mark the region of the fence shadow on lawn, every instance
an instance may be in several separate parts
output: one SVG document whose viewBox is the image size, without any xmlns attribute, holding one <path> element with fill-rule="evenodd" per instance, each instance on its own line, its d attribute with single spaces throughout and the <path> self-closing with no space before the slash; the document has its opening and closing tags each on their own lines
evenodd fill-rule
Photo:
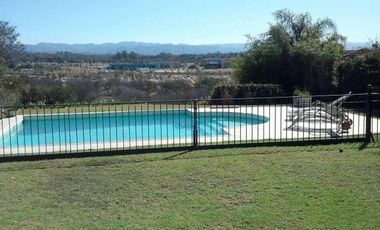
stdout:
<svg viewBox="0 0 380 230">
<path fill-rule="evenodd" d="M 92 157 L 76 158 L 68 157 L 64 159 L 61 158 L 41 161 L 33 158 L 27 161 L 22 161 L 19 157 L 12 160 L 6 159 L 0 159 L 4 163 L 0 163 L 0 172 L 7 171 L 33 170 L 38 169 L 61 168 L 88 167 L 97 167 L 110 166 L 120 164 L 135 164 L 147 162 L 169 161 L 176 160 L 185 160 L 206 159 L 224 157 L 241 156 L 258 155 L 279 154 L 287 152 L 291 152 L 295 153 L 306 152 L 310 153 L 323 151 L 330 152 L 343 152 L 347 150 L 361 151 L 368 149 L 380 148 L 380 143 L 373 143 L 349 142 L 351 143 L 329 144 L 306 146 L 284 146 L 262 147 L 236 147 L 221 149 L 195 150 L 174 151 L 154 153 L 137 154 L 107 155 L 102 155 L 98 157 Z"/>
</svg>

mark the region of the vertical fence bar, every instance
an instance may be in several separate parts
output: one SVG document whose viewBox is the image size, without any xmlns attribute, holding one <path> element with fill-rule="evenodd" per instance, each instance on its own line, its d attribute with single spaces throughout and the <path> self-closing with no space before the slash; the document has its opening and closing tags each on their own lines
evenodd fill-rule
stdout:
<svg viewBox="0 0 380 230">
<path fill-rule="evenodd" d="M 160 135 L 159 134 L 160 146 L 162 149 L 163 145 L 163 124 L 162 126 L 163 122 L 162 117 L 163 117 L 162 110 L 162 102 L 160 102 L 159 105 L 159 119 L 160 117 L 159 121 L 160 121 L 159 125 L 159 129 Z"/>
<path fill-rule="evenodd" d="M 131 114 L 130 109 L 131 105 L 129 104 L 127 104 L 127 109 L 128 125 L 128 149 L 132 149 L 131 134 L 131 120 L 132 112 Z"/>
<path fill-rule="evenodd" d="M 70 118 L 70 106 L 68 106 L 66 112 L 65 117 L 67 117 L 67 123 L 65 127 L 65 131 L 66 135 L 68 135 L 69 152 L 72 152 L 72 138 L 70 130 L 71 123 Z"/>
<path fill-rule="evenodd" d="M 197 109 L 198 105 L 197 100 L 194 100 L 193 103 L 193 146 L 195 149 L 198 145 L 198 124 Z"/>
<path fill-rule="evenodd" d="M 23 140 L 24 145 L 23 147 L 24 151 L 24 155 L 26 155 L 27 151 L 26 153 L 26 144 L 27 146 L 26 141 L 25 128 L 27 127 L 24 127 L 25 124 L 23 120 L 22 128 L 23 132 L 22 130 Z M 22 114 L 24 120 L 25 118 L 25 109 L 26 108 L 22 107 Z"/>
<path fill-rule="evenodd" d="M 90 105 L 88 105 L 87 108 L 88 124 L 88 129 L 89 143 L 90 148 L 89 146 L 89 148 L 90 152 L 93 148 L 92 136 L 94 132 L 93 131 L 93 124 L 91 124 L 91 119 L 95 120 L 94 119 L 94 116 L 92 117 Z M 83 121 L 84 123 L 84 120 Z"/>
<path fill-rule="evenodd" d="M 172 128 L 171 127 L 172 131 L 171 129 L 172 139 L 172 147 L 175 147 L 176 142 L 175 139 L 175 114 L 174 115 L 175 106 L 173 102 L 172 101 L 171 108 L 171 112 L 170 110 L 171 118 L 171 122 Z"/>
<path fill-rule="evenodd" d="M 14 146 L 11 142 L 11 122 L 9 119 L 8 124 L 8 134 L 10 141 L 10 153 L 11 155 L 15 154 L 13 151 Z M 12 108 L 8 108 L 8 111 L 7 112 L 9 116 L 10 111 Z M 18 144 L 16 143 L 15 143 L 16 145 Z"/>
<path fill-rule="evenodd" d="M 169 131 L 169 110 L 168 112 L 169 105 L 167 101 L 165 104 L 165 116 L 166 122 L 165 124 L 166 128 L 165 126 L 166 132 L 166 147 L 169 147 L 169 140 L 170 136 Z"/>
<path fill-rule="evenodd" d="M 208 131 L 209 127 L 207 127 L 207 116 L 204 112 L 202 118 L 203 116 L 203 124 L 204 130 L 203 139 L 204 143 L 202 144 L 206 145 L 209 144 L 207 140 L 207 139 L 209 135 L 208 136 Z M 202 106 L 198 104 L 198 107 L 201 107 L 203 110 L 204 111 L 206 110 L 206 105 L 207 104 L 203 103 L 203 109 Z M 197 133 L 199 137 L 199 127 L 201 126 L 201 122 L 199 122 L 199 126 L 197 126 L 197 128 L 198 132 Z M 200 140 L 201 140 L 201 138 L 197 139 Z M 199 115 L 197 118 L 199 119 Z"/>
<path fill-rule="evenodd" d="M 157 138 L 156 133 L 157 135 L 156 128 L 156 104 L 153 104 L 153 118 L 152 122 L 153 124 L 153 128 L 154 136 L 153 134 L 154 140 L 154 147 L 156 150 L 157 146 Z"/>
<path fill-rule="evenodd" d="M 80 119 L 81 128 L 82 128 L 80 137 L 81 139 L 81 143 L 83 147 L 83 152 L 85 152 L 87 150 L 85 146 L 86 140 L 85 142 L 84 136 L 85 138 L 85 133 L 84 118 L 84 106 L 81 106 L 81 121 Z"/>
<path fill-rule="evenodd" d="M 1 133 L 0 135 L 2 139 L 1 143 L 2 141 L 2 156 L 5 156 L 5 148 L 4 133 L 4 124 L 3 113 L 3 109 L 4 108 L 0 107 L 1 128 Z"/>
<path fill-rule="evenodd" d="M 51 138 L 51 142 L 52 150 L 53 148 L 52 154 L 55 154 L 55 139 L 54 134 L 53 119 L 53 107 L 50 107 L 50 112 L 49 110 L 50 115 L 49 117 L 49 121 L 51 128 L 50 126 Z"/>
<path fill-rule="evenodd" d="M 58 139 L 59 145 L 58 143 L 59 149 L 59 154 L 62 154 L 62 143 L 61 138 L 62 140 L 61 129 L 61 120 L 60 109 L 61 108 L 57 107 L 57 116 L 58 120 L 57 118 L 58 122 L 57 120 L 58 128 Z"/>
<path fill-rule="evenodd" d="M 371 85 L 369 83 L 368 88 L 367 100 L 366 117 L 366 134 L 365 138 L 366 142 L 370 142 L 372 137 L 371 128 L 372 109 L 372 97 L 371 93 L 372 89 Z"/>
<path fill-rule="evenodd" d="M 187 111 L 188 111 L 187 109 L 188 103 L 187 101 L 185 102 L 184 103 L 185 108 L 184 109 L 185 114 L 184 118 L 185 116 L 184 120 L 185 130 L 188 130 L 188 125 L 187 127 L 188 120 L 186 114 L 187 116 Z M 185 139 L 185 145 L 188 146 L 188 135 L 186 131 L 185 132 L 185 136 L 184 141 Z"/>
<path fill-rule="evenodd" d="M 108 139 L 107 137 L 107 141 L 109 144 L 109 150 L 111 151 L 113 147 L 112 144 L 112 135 L 111 120 L 113 115 L 111 109 L 111 108 L 108 104 L 108 112 L 107 110 L 108 115 L 107 120 L 108 118 L 108 128 L 109 134 L 107 135 Z M 117 125 L 116 126 L 117 128 Z M 117 141 L 116 142 L 117 144 Z"/>
<path fill-rule="evenodd" d="M 121 128 L 122 141 L 122 149 L 125 150 L 125 131 L 124 116 L 124 105 L 121 105 L 121 121 L 122 125 L 121 123 L 122 129 Z"/>
<path fill-rule="evenodd" d="M 149 106 L 146 102 L 145 106 L 146 104 L 146 110 L 145 108 L 146 113 L 145 111 L 144 116 L 146 116 L 147 128 L 147 140 L 146 140 L 148 148 L 151 148 L 151 143 L 150 128 L 150 121 Z"/>
<path fill-rule="evenodd" d="M 20 155 L 19 142 L 19 134 L 18 136 L 19 127 L 18 127 L 19 125 L 17 119 L 18 115 L 17 117 L 18 113 L 18 108 L 15 108 L 16 114 L 16 118 L 15 116 L 16 121 L 16 125 L 15 127 L 16 133 L 17 149 L 17 155 Z"/>
<path fill-rule="evenodd" d="M 78 132 L 78 123 L 77 110 L 77 106 L 75 106 L 74 109 L 74 115 L 75 123 L 74 121 L 75 129 L 75 135 L 76 149 L 77 153 L 79 151 L 79 147 Z"/>
</svg>

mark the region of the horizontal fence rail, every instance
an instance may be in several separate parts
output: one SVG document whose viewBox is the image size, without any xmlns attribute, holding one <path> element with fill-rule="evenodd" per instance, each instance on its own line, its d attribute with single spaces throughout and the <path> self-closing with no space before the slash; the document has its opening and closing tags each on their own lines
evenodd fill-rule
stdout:
<svg viewBox="0 0 380 230">
<path fill-rule="evenodd" d="M 24 156 L 59 155 L 81 153 L 92 153 L 137 150 L 149 150 L 187 148 L 185 149 L 219 146 L 250 145 L 317 142 L 335 142 L 353 140 L 371 140 L 378 141 L 379 137 L 380 122 L 380 93 L 364 93 L 362 94 L 316 95 L 311 97 L 274 97 L 185 100 L 159 101 L 105 104 L 16 106 L 0 108 L 0 158 Z"/>
</svg>

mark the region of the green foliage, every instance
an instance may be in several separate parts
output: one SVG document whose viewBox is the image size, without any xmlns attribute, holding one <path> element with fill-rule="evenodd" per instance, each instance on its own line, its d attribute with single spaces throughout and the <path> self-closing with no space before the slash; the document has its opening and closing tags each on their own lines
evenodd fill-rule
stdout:
<svg viewBox="0 0 380 230">
<path fill-rule="evenodd" d="M 2 77 L 0 80 L 0 85 L 7 89 L 8 89 L 17 93 L 22 83 L 22 79 L 20 77 L 16 76 L 8 76 L 6 77 Z"/>
<path fill-rule="evenodd" d="M 13 91 L 8 89 L 3 86 L 0 85 L 0 107 L 5 106 L 11 106 L 16 104 L 18 100 L 18 95 L 14 92 Z"/>
<path fill-rule="evenodd" d="M 18 102 L 19 96 L 19 90 L 21 83 L 21 82 L 20 78 L 16 77 L 4 77 L 0 79 L 0 106 L 10 106 L 14 105 Z"/>
<path fill-rule="evenodd" d="M 344 38 L 336 32 L 336 28 L 333 22 L 329 19 L 324 19 L 313 22 L 311 17 L 308 13 L 300 14 L 295 14 L 286 10 L 281 10 L 274 13 L 276 23 L 270 26 L 269 30 L 259 38 L 248 37 L 250 41 L 250 48 L 245 54 L 234 63 L 234 76 L 239 83 L 249 83 L 280 84 L 287 94 L 292 94 L 295 88 L 300 88 L 305 89 L 313 93 L 327 93 L 333 90 L 334 75 L 335 71 L 335 64 L 343 52 L 343 44 Z"/>
<path fill-rule="evenodd" d="M 338 75 L 338 88 L 340 92 L 346 92 L 351 91 L 357 93 L 367 92 L 368 84 L 372 84 L 374 91 L 380 92 L 380 49 L 374 49 L 367 54 L 363 55 L 357 55 L 343 59 L 339 64 L 337 69 Z"/>
<path fill-rule="evenodd" d="M 279 96 L 283 95 L 283 92 L 279 85 L 269 84 L 221 84 L 215 87 L 211 97 L 214 98 L 234 98 L 255 97 L 260 97 Z"/>
<path fill-rule="evenodd" d="M 175 65 L 179 65 L 181 63 L 194 63 L 201 64 L 205 58 L 213 58 L 217 57 L 224 58 L 232 58 L 240 55 L 240 53 L 219 53 L 197 54 L 185 54 L 177 55 L 166 53 L 162 53 L 155 55 L 145 55 L 132 52 L 129 53 L 124 51 L 113 54 L 84 54 L 67 52 L 45 53 L 33 53 L 25 52 L 20 56 L 22 63 L 35 62 L 44 62 L 67 63 L 136 63 L 163 62 L 173 63 L 171 64 Z M 29 68 L 33 67 L 35 68 L 37 64 L 22 64 L 16 68 Z"/>
<path fill-rule="evenodd" d="M 280 96 L 284 95 L 283 91 L 279 85 L 269 84 L 222 84 L 215 87 L 212 93 L 211 98 L 215 99 L 228 98 L 236 98 L 234 99 L 243 98 L 269 97 Z M 234 100 L 235 103 L 243 103 L 238 100 Z M 216 99 L 213 103 L 219 103 Z M 219 101 L 221 103 L 228 101 Z M 259 101 L 264 103 L 264 100 Z"/>
<path fill-rule="evenodd" d="M 29 86 L 31 87 L 26 87 L 21 90 L 20 97 L 20 103 L 24 105 L 33 104 L 40 104 L 43 98 L 42 94 L 40 90 L 34 86 Z"/>
<path fill-rule="evenodd" d="M 99 98 L 99 82 L 95 82 L 90 79 L 84 78 L 81 78 L 77 79 L 73 79 L 67 82 L 67 87 L 68 87 L 73 90 L 73 91 L 75 95 L 75 100 L 79 102 L 87 102 L 85 103 L 91 102 Z"/>
<path fill-rule="evenodd" d="M 44 92 L 44 98 L 45 104 L 51 104 L 49 105 L 56 104 L 60 104 L 69 103 L 75 101 L 75 93 L 73 89 L 69 87 L 65 86 L 60 86 L 62 87 L 54 87 L 49 89 Z"/>
<path fill-rule="evenodd" d="M 17 41 L 19 35 L 16 31 L 16 27 L 10 25 L 9 22 L 4 21 L 0 21 L 0 70 L 5 67 L 13 67 L 22 50 L 23 50 L 23 47 L 20 42 Z"/>
<path fill-rule="evenodd" d="M 296 89 L 293 94 L 294 96 L 307 97 L 311 96 L 311 93 L 309 91 Z"/>
<path fill-rule="evenodd" d="M 56 104 L 71 103 L 77 101 L 77 96 L 73 88 L 69 86 L 58 85 L 52 85 L 43 87 L 40 85 L 28 85 L 23 87 L 20 91 L 19 103 L 25 105 L 47 104 L 49 105 Z"/>
</svg>

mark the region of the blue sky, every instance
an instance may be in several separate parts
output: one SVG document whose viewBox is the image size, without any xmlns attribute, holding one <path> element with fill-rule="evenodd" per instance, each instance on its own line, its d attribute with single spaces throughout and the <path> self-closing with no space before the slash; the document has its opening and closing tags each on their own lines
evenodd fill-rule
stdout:
<svg viewBox="0 0 380 230">
<path fill-rule="evenodd" d="M 273 18 L 272 13 L 278 9 L 287 8 L 296 12 L 310 12 L 314 18 L 328 17 L 334 20 L 338 26 L 339 32 L 346 36 L 349 41 L 362 41 L 367 42 L 369 38 L 380 38 L 380 0 L 364 0 L 358 1 L 346 0 L 230 0 L 0 0 L 0 20 L 8 21 L 15 26 L 20 34 L 20 41 L 27 44 L 34 44 L 40 42 L 89 43 L 119 42 L 124 41 L 137 41 L 167 43 L 207 44 L 216 43 L 242 43 L 246 41 L 244 34 L 257 35 L 266 31 Z"/>
</svg>

